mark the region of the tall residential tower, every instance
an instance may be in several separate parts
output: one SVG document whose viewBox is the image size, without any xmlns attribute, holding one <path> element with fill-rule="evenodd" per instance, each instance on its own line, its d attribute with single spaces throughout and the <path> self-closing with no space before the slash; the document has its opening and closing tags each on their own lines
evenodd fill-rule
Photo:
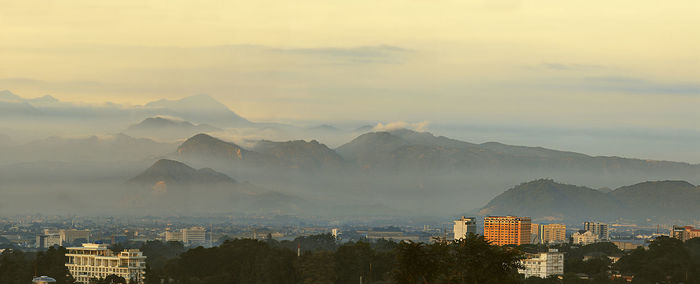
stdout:
<svg viewBox="0 0 700 284">
<path fill-rule="evenodd" d="M 453 229 L 454 235 L 454 240 L 464 239 L 469 233 L 477 234 L 476 218 L 471 217 L 469 218 L 463 217 L 454 221 L 454 225 Z"/>
<path fill-rule="evenodd" d="M 513 244 L 515 245 L 530 244 L 531 224 L 531 217 L 503 216 L 490 216 L 485 218 L 484 225 L 484 235 L 486 239 L 492 242 L 492 244 L 501 246 Z"/>
</svg>

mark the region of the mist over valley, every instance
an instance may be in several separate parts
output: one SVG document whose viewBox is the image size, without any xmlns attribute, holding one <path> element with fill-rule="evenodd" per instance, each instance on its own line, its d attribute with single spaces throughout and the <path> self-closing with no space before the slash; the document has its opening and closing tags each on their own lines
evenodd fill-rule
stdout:
<svg viewBox="0 0 700 284">
<path fill-rule="evenodd" d="M 51 97 L 27 99 L 3 90 L 0 97 L 3 121 L 0 125 L 0 189 L 3 193 L 2 214 L 36 211 L 37 206 L 53 211 L 74 214 L 199 214 L 229 212 L 264 214 L 283 214 L 337 218 L 369 215 L 431 217 L 441 218 L 466 214 L 527 214 L 537 218 L 566 219 L 575 215 L 579 219 L 592 218 L 609 221 L 693 220 L 693 213 L 677 215 L 673 210 L 643 211 L 650 201 L 620 195 L 628 186 L 650 181 L 644 189 L 673 204 L 673 200 L 700 201 L 696 194 L 675 192 L 664 180 L 685 181 L 689 191 L 698 191 L 693 184 L 700 184 L 700 165 L 690 163 L 589 155 L 540 147 L 517 146 L 494 142 L 474 143 L 431 133 L 431 127 L 443 133 L 448 128 L 420 123 L 359 124 L 342 128 L 322 123 L 299 125 L 280 123 L 258 123 L 243 118 L 209 96 L 199 95 L 177 100 L 160 100 L 140 106 L 101 105 L 93 106 L 61 102 Z M 572 193 L 563 185 L 544 186 L 549 191 L 517 206 L 508 205 L 513 186 L 542 178 L 588 187 L 586 193 Z M 554 203 L 541 203 L 551 196 L 563 196 Z M 595 205 L 618 210 L 595 210 Z M 605 193 L 598 188 L 611 188 L 613 192 Z M 96 199 L 109 201 L 95 204 Z"/>
</svg>

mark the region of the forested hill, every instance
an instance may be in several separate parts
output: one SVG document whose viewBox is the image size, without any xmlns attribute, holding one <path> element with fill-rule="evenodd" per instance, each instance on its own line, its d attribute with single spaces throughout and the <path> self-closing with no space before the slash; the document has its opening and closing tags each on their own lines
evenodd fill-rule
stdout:
<svg viewBox="0 0 700 284">
<path fill-rule="evenodd" d="M 505 214 L 525 216 L 530 216 L 538 222 L 552 222 L 561 221 L 573 223 L 589 220 L 613 221 L 623 219 L 634 221 L 664 222 L 683 221 L 687 222 L 697 219 L 700 214 L 700 208 L 694 205 L 700 204 L 700 189 L 694 185 L 684 181 L 652 181 L 621 187 L 611 191 L 559 183 L 549 179 L 540 179 L 515 186 L 496 197 L 480 210 L 481 215 L 496 215 Z"/>
</svg>

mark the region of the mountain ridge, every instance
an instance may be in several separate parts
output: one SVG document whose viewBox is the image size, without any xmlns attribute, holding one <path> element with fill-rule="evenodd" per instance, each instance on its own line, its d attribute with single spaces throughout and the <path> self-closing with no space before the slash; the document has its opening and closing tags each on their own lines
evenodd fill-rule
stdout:
<svg viewBox="0 0 700 284">
<path fill-rule="evenodd" d="M 154 186 L 160 183 L 167 184 L 183 185 L 200 184 L 233 184 L 237 183 L 233 178 L 209 168 L 196 169 L 189 166 L 184 163 L 178 161 L 167 159 L 160 159 L 147 169 L 128 181 L 131 183 L 144 184 Z"/>
<path fill-rule="evenodd" d="M 637 222 L 645 222 L 649 221 L 666 222 L 681 220 L 692 220 L 700 211 L 692 205 L 700 204 L 700 188 L 686 181 L 665 180 L 661 181 L 648 181 L 621 187 L 605 193 L 588 187 L 559 183 L 551 179 L 539 179 L 533 181 L 522 183 L 507 190 L 494 198 L 479 210 L 479 214 L 485 215 L 504 214 L 530 216 L 538 220 L 554 221 L 571 220 L 579 221 L 588 219 L 595 220 L 604 220 L 608 222 L 623 220 L 631 220 Z"/>
</svg>

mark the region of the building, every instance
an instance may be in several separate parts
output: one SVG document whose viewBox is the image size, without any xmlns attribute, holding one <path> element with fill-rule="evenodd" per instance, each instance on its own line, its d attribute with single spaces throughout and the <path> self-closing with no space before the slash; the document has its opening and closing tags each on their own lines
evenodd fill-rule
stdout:
<svg viewBox="0 0 700 284">
<path fill-rule="evenodd" d="M 183 238 L 183 242 L 187 244 L 202 244 L 207 243 L 206 233 L 206 229 L 203 227 L 193 227 L 191 228 L 183 229 L 182 232 Z"/>
<path fill-rule="evenodd" d="M 597 235 L 599 240 L 604 240 L 606 241 L 610 239 L 609 236 L 609 229 L 608 224 L 595 222 L 584 222 L 584 230 L 590 231 L 594 234 Z"/>
<path fill-rule="evenodd" d="M 626 250 L 632 250 L 636 249 L 640 247 L 645 247 L 647 244 L 642 240 L 628 240 L 626 241 L 612 241 L 612 243 L 618 247 L 618 249 L 625 251 Z"/>
<path fill-rule="evenodd" d="M 59 233 L 61 241 L 61 245 L 67 245 L 73 243 L 78 240 L 80 240 L 85 242 L 89 242 L 90 240 L 90 231 L 88 230 L 65 229 L 64 229 L 60 229 L 58 233 Z"/>
<path fill-rule="evenodd" d="M 55 245 L 61 245 L 61 238 L 59 234 L 51 234 L 47 235 L 37 235 L 36 238 L 36 242 L 35 244 L 36 248 L 45 249 L 51 247 Z"/>
<path fill-rule="evenodd" d="M 173 241 L 183 242 L 182 233 L 183 232 L 179 230 L 177 231 L 172 231 L 166 230 L 165 235 L 165 240 L 166 242 Z"/>
<path fill-rule="evenodd" d="M 549 244 L 562 243 L 566 242 L 566 225 L 562 224 L 542 224 L 544 225 L 539 225 L 539 229 L 538 236 L 541 244 Z"/>
<path fill-rule="evenodd" d="M 145 261 L 146 257 L 137 249 L 130 249 L 115 253 L 108 249 L 106 244 L 100 244 L 86 243 L 79 247 L 68 247 L 66 255 L 67 261 L 65 265 L 77 283 L 89 283 L 91 278 L 102 279 L 112 274 L 122 277 L 127 280 L 127 284 L 139 283 L 143 283 L 145 274 Z"/>
<path fill-rule="evenodd" d="M 32 283 L 35 284 L 45 284 L 56 283 L 56 280 L 53 278 L 46 276 L 42 276 L 38 277 L 34 277 L 32 280 Z"/>
<path fill-rule="evenodd" d="M 540 225 L 539 224 L 531 223 L 531 239 L 530 243 L 535 244 L 541 243 L 539 236 L 539 229 Z"/>
<path fill-rule="evenodd" d="M 369 230 L 367 231 L 357 231 L 357 233 L 363 234 L 367 240 L 378 240 L 382 239 L 387 240 L 393 240 L 398 242 L 403 241 L 409 241 L 418 242 L 420 239 L 420 237 L 415 235 L 406 235 L 401 231 L 377 231 Z"/>
<path fill-rule="evenodd" d="M 531 217 L 503 216 L 487 216 L 484 221 L 484 237 L 493 244 L 501 246 L 504 245 L 517 245 L 528 244 L 530 243 L 531 225 Z"/>
<path fill-rule="evenodd" d="M 182 229 L 178 231 L 169 231 L 169 230 L 165 232 L 165 241 L 178 241 L 182 242 L 187 245 L 199 244 L 203 244 L 207 243 L 206 233 L 206 229 L 203 227 L 194 227 Z"/>
<path fill-rule="evenodd" d="M 694 227 L 690 226 L 673 226 L 672 230 L 671 231 L 671 237 L 678 239 L 684 242 L 690 239 L 700 237 L 700 229 L 695 229 Z"/>
<path fill-rule="evenodd" d="M 127 243 L 129 240 L 128 236 L 123 234 L 116 234 L 111 236 L 111 244 L 114 244 Z"/>
<path fill-rule="evenodd" d="M 454 237 L 453 235 L 454 240 L 464 239 L 469 233 L 476 234 L 477 232 L 476 218 L 470 217 L 469 219 L 463 216 L 459 219 L 454 221 L 454 228 L 453 226 Z"/>
<path fill-rule="evenodd" d="M 534 277 L 546 278 L 553 275 L 564 275 L 564 254 L 556 249 L 550 249 L 548 252 L 536 254 L 528 254 L 525 259 L 519 260 L 523 268 L 517 269 L 519 273 L 524 275 L 525 278 Z"/>
<path fill-rule="evenodd" d="M 578 230 L 580 231 L 574 233 L 572 236 L 572 243 L 575 244 L 582 245 L 586 245 L 594 243 L 598 241 L 598 235 L 593 233 L 593 232 L 585 230 Z"/>
</svg>

